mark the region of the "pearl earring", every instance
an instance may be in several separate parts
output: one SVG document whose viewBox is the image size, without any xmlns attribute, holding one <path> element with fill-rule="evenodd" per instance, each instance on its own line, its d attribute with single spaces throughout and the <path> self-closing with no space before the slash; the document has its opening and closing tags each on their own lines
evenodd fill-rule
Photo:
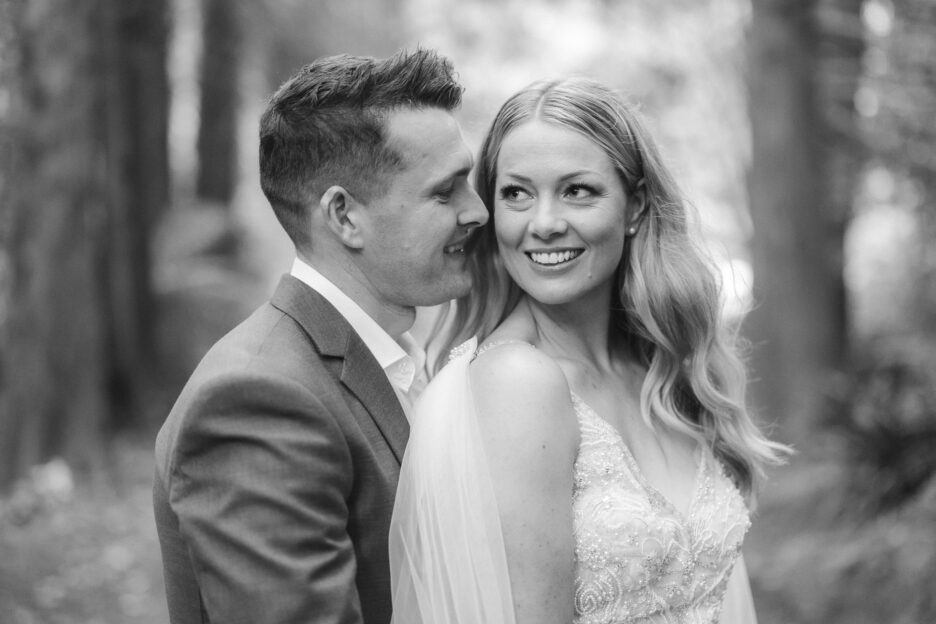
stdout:
<svg viewBox="0 0 936 624">
<path fill-rule="evenodd" d="M 631 226 L 631 227 L 627 229 L 627 234 L 630 236 L 636 235 L 637 229 L 635 226 Z"/>
</svg>

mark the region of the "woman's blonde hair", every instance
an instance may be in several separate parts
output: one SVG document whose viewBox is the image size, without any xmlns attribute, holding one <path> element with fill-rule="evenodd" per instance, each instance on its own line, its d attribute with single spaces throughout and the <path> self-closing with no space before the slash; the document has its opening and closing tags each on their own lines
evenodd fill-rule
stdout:
<svg viewBox="0 0 936 624">
<path fill-rule="evenodd" d="M 590 79 L 574 78 L 533 84 L 514 95 L 501 107 L 482 145 L 475 185 L 490 214 L 490 224 L 472 241 L 471 266 L 474 277 L 473 292 L 459 300 L 441 332 L 442 353 L 475 335 L 482 341 L 506 318 L 523 294 L 504 269 L 498 250 L 494 227 L 494 204 L 498 154 L 505 137 L 515 128 L 533 119 L 564 126 L 582 134 L 604 149 L 617 170 L 629 195 L 642 185 L 646 194 L 646 210 L 635 235 L 627 237 L 617 276 L 616 297 L 612 304 L 611 340 L 619 340 L 647 371 L 640 397 L 642 417 L 652 426 L 656 421 L 705 441 L 725 466 L 743 493 L 752 500 L 763 478 L 765 465 L 781 463 L 788 447 L 768 440 L 755 426 L 745 406 L 746 371 L 738 352 L 739 336 L 723 319 L 721 311 L 720 285 L 711 262 L 691 233 L 687 205 L 636 110 L 610 89 Z"/>
</svg>

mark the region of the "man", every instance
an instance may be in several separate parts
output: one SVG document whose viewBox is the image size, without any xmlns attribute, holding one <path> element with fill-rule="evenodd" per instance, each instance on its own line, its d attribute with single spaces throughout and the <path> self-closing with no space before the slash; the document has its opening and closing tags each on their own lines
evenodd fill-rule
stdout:
<svg viewBox="0 0 936 624">
<path fill-rule="evenodd" d="M 321 59 L 302 69 L 276 92 L 261 120 L 260 163 L 262 187 L 278 219 L 295 244 L 297 256 L 291 274 L 283 278 L 271 300 L 214 346 L 193 373 L 157 438 L 154 502 L 172 623 L 384 623 L 391 616 L 387 533 L 408 426 L 405 414 L 414 398 L 411 386 L 424 357 L 408 334 L 417 306 L 437 304 L 465 294 L 471 286 L 464 249 L 470 233 L 487 221 L 486 211 L 467 180 L 473 161 L 452 112 L 460 103 L 462 89 L 454 80 L 450 63 L 429 50 L 419 50 L 382 60 L 344 56 Z"/>
</svg>

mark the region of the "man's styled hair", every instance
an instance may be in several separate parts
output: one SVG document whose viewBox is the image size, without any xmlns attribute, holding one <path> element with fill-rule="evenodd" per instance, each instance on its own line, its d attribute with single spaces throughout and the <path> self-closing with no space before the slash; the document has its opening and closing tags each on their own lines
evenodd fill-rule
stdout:
<svg viewBox="0 0 936 624">
<path fill-rule="evenodd" d="M 386 120 L 389 113 L 398 108 L 439 108 L 450 111 L 460 106 L 463 89 L 456 81 L 451 61 L 432 50 L 417 49 L 413 51 L 401 51 L 386 59 L 341 55 L 321 58 L 304 67 L 284 83 L 271 98 L 261 118 L 259 159 L 261 186 L 280 223 L 297 246 L 308 242 L 310 216 L 309 208 L 331 185 L 340 185 L 357 198 L 367 201 L 384 187 L 387 173 L 400 164 L 399 157 L 387 144 Z"/>
</svg>

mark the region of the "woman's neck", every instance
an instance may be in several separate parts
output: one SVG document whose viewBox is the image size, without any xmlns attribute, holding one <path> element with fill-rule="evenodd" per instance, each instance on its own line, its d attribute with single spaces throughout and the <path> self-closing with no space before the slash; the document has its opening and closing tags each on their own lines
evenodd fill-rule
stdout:
<svg viewBox="0 0 936 624">
<path fill-rule="evenodd" d="M 589 363 L 600 368 L 610 368 L 612 364 L 612 347 L 609 334 L 610 316 L 610 309 L 608 305 L 577 305 L 545 306 L 525 296 L 520 305 L 525 305 L 535 328 L 538 346 L 554 357 Z"/>
</svg>

